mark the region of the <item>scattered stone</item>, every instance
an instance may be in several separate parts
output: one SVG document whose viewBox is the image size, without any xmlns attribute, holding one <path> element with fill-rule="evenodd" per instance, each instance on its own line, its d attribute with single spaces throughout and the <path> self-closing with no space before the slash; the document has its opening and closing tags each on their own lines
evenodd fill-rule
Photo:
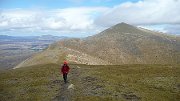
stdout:
<svg viewBox="0 0 180 101">
<path fill-rule="evenodd" d="M 98 79 L 88 76 L 84 78 L 84 81 L 87 82 L 91 82 L 96 80 Z"/>
<path fill-rule="evenodd" d="M 180 84 L 178 84 L 174 87 L 174 91 L 172 92 L 179 92 L 180 90 Z"/>
<path fill-rule="evenodd" d="M 77 68 L 82 68 L 78 66 L 77 66 Z"/>
<path fill-rule="evenodd" d="M 68 87 L 68 89 L 74 89 L 74 85 L 72 84 L 71 83 Z"/>
<path fill-rule="evenodd" d="M 180 84 L 179 85 L 178 83 L 177 88 L 180 89 Z"/>
<path fill-rule="evenodd" d="M 100 85 L 95 85 L 93 89 L 92 87 L 92 90 L 98 90 L 104 87 Z"/>
<path fill-rule="evenodd" d="M 127 99 L 125 100 L 134 101 L 140 101 L 138 100 L 142 99 L 134 94 L 131 93 L 127 94 L 121 94 L 123 98 Z"/>
<path fill-rule="evenodd" d="M 55 80 L 54 79 L 53 84 L 56 84 L 62 82 L 61 80 Z"/>
</svg>

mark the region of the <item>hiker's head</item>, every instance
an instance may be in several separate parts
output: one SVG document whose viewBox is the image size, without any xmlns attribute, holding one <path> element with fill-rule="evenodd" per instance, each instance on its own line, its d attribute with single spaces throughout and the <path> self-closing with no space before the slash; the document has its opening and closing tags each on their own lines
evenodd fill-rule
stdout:
<svg viewBox="0 0 180 101">
<path fill-rule="evenodd" d="M 67 65 L 67 61 L 64 61 L 64 64 Z"/>
</svg>

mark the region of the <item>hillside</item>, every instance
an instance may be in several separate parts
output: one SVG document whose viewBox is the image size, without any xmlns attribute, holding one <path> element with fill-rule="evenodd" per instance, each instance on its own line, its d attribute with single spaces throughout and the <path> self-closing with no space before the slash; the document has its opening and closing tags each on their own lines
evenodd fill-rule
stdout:
<svg viewBox="0 0 180 101">
<path fill-rule="evenodd" d="M 46 63 L 46 62 L 42 60 L 48 60 L 48 62 L 53 63 L 57 63 L 59 56 L 63 55 L 64 60 L 67 60 L 73 63 L 83 64 L 98 65 L 113 64 L 117 65 L 122 64 L 175 64 L 180 63 L 180 38 L 177 36 L 168 35 L 163 33 L 156 32 L 132 26 L 125 23 L 121 23 L 107 29 L 96 35 L 81 39 L 75 38 L 77 39 L 66 39 L 55 43 L 51 45 L 48 49 L 41 53 L 36 56 L 33 57 L 17 66 L 17 67 L 21 67 L 29 65 Z M 43 59 L 36 59 L 37 57 L 41 58 Z M 55 56 L 57 58 L 51 58 Z"/>
<path fill-rule="evenodd" d="M 179 65 L 115 65 L 117 66 L 111 65 L 103 65 L 99 66 L 71 64 L 70 67 L 70 72 L 68 76 L 68 83 L 64 85 L 63 80 L 59 72 L 59 65 L 55 64 L 45 64 L 43 65 L 38 65 L 21 68 L 5 71 L 0 71 L 0 101 L 179 101 L 180 97 L 179 95 L 180 89 L 180 75 L 179 71 L 180 71 Z M 70 89 L 70 85 L 74 85 L 71 87 Z"/>
<path fill-rule="evenodd" d="M 168 36 L 168 35 L 139 28 L 123 23 L 114 26 L 96 35 L 82 39 L 74 39 L 63 41 L 57 43 L 60 47 L 63 46 L 68 47 L 72 49 L 81 51 L 91 55 L 91 56 L 95 56 L 107 61 L 108 61 L 113 64 L 173 64 L 180 63 L 180 42 L 179 37 L 177 38 L 173 36 Z"/>
</svg>

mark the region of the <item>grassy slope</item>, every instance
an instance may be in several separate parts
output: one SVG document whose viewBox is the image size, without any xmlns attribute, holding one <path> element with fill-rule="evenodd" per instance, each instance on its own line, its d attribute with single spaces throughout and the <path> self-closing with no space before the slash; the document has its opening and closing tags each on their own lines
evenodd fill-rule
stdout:
<svg viewBox="0 0 180 101">
<path fill-rule="evenodd" d="M 180 99 L 179 89 L 180 79 L 179 81 L 180 75 L 180 74 L 178 66 L 157 65 L 124 65 L 122 66 L 97 66 L 98 68 L 94 67 L 97 68 L 94 70 L 89 72 L 89 74 L 95 76 L 99 80 L 101 81 L 94 85 L 96 85 L 103 86 L 102 87 L 98 92 L 99 94 L 104 93 L 106 96 L 113 97 L 113 99 L 125 99 L 134 100 L 151 101 L 178 101 L 178 99 Z"/>
<path fill-rule="evenodd" d="M 22 101 L 26 100 L 35 101 L 45 99 L 44 101 L 52 99 L 52 98 L 58 91 L 58 85 L 56 85 L 55 80 L 60 80 L 59 73 L 58 65 L 48 64 L 50 65 L 39 65 L 35 67 L 20 68 L 15 70 L 10 70 L 5 72 L 1 72 L 0 75 L 0 101 L 13 100 L 18 100 L 16 101 L 22 100 Z M 36 68 L 37 67 L 39 68 Z"/>
<path fill-rule="evenodd" d="M 129 100 L 155 101 L 178 101 L 180 98 L 180 70 L 179 65 L 129 65 L 107 66 L 98 66 L 76 65 L 70 65 L 71 69 L 69 76 L 69 82 L 75 85 L 75 91 L 73 96 L 73 100 L 80 101 L 98 101 L 105 100 L 109 101 L 114 100 L 120 100 L 124 101 Z M 0 100 L 4 101 L 9 100 L 31 100 L 48 101 L 53 99 L 60 93 L 61 93 L 60 89 L 63 82 L 61 77 L 59 74 L 59 66 L 55 64 L 50 64 L 46 65 L 41 65 L 30 67 L 25 68 L 21 68 L 14 70 L 4 71 L 0 73 Z M 77 66 L 82 67 L 77 69 Z"/>
</svg>

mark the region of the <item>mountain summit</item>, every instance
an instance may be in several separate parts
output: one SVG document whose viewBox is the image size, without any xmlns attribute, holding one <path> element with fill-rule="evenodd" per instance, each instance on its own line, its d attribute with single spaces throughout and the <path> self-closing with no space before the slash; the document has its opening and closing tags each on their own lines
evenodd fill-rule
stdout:
<svg viewBox="0 0 180 101">
<path fill-rule="evenodd" d="M 115 65 L 124 64 L 175 64 L 180 63 L 180 38 L 175 36 L 171 36 L 166 34 L 160 33 L 137 27 L 124 23 L 120 23 L 105 30 L 96 35 L 81 39 L 75 38 L 77 39 L 68 39 L 54 43 L 54 44 L 50 45 L 48 49 L 38 55 L 33 56 L 32 58 L 28 59 L 22 63 L 21 63 L 20 67 L 21 67 L 25 64 L 34 64 L 33 61 L 37 64 L 41 64 L 49 62 L 55 63 L 59 63 L 61 61 L 58 59 L 64 59 L 74 63 L 83 64 L 99 65 L 112 64 L 117 64 Z M 36 62 L 39 61 L 38 63 Z"/>
<path fill-rule="evenodd" d="M 140 28 L 139 28 L 125 23 L 121 23 L 107 29 L 96 35 L 89 37 L 86 38 L 82 40 L 78 40 L 74 41 L 70 40 L 66 40 L 64 45 L 67 47 L 84 52 L 91 55 L 92 56 L 97 57 L 106 61 L 108 61 L 113 64 L 167 64 L 178 63 L 180 62 L 178 59 L 180 56 L 179 54 L 180 50 L 180 41 L 178 38 L 164 34 Z"/>
</svg>

